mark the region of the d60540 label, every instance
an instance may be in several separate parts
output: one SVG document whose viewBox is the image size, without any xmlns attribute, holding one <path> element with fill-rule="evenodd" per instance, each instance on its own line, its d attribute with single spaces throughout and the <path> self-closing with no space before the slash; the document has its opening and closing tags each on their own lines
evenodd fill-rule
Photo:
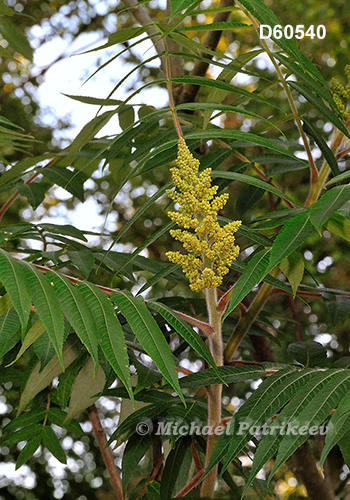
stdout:
<svg viewBox="0 0 350 500">
<path fill-rule="evenodd" d="M 283 36 L 287 39 L 293 39 L 291 38 L 301 39 L 305 37 L 309 37 L 311 39 L 317 38 L 320 39 L 324 39 L 326 36 L 326 27 L 323 25 L 319 25 L 317 26 L 311 25 L 306 30 L 304 25 L 297 25 L 295 28 L 291 25 L 287 25 L 284 27 L 280 25 L 276 25 L 273 27 L 265 24 L 261 24 L 259 28 L 259 33 L 260 39 L 273 38 L 277 39 L 281 39 Z"/>
</svg>

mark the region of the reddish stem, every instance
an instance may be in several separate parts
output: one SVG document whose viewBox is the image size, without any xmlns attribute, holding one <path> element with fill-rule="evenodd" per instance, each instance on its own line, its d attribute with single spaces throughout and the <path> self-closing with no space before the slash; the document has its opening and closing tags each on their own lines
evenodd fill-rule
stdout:
<svg viewBox="0 0 350 500">
<path fill-rule="evenodd" d="M 337 154 L 336 153 L 336 158 L 337 160 L 341 159 L 341 158 L 349 153 L 350 153 L 350 147 L 347 148 L 341 151 Z"/>
<path fill-rule="evenodd" d="M 191 453 L 198 472 L 200 472 L 202 469 L 203 468 L 199 457 L 196 449 L 193 442 L 191 442 L 190 447 Z"/>
<path fill-rule="evenodd" d="M 111 288 L 96 284 L 95 284 L 99 289 L 108 294 L 109 294 L 116 291 L 115 290 Z M 70 276 L 62 273 L 63 276 L 65 277 L 70 281 L 75 284 L 83 282 L 82 280 Z M 34 266 L 43 272 L 48 272 L 53 271 L 52 269 L 36 264 L 30 264 Z"/>
<path fill-rule="evenodd" d="M 184 496 L 194 488 L 199 482 L 204 474 L 204 469 L 202 469 L 202 470 L 198 472 L 186 486 L 175 496 L 175 498 L 179 498 Z"/>
<path fill-rule="evenodd" d="M 231 361 L 225 362 L 225 365 L 232 366 L 247 365 L 262 366 L 262 363 L 260 362 L 253 361 L 237 360 L 233 360 L 235 361 Z"/>
</svg>

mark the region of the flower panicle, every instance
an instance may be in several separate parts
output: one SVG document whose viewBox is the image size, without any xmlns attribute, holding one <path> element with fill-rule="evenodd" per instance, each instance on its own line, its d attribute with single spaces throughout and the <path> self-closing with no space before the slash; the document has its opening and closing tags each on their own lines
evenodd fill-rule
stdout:
<svg viewBox="0 0 350 500">
<path fill-rule="evenodd" d="M 345 72 L 347 79 L 348 83 L 345 85 L 343 85 L 334 78 L 333 77 L 331 81 L 332 85 L 332 93 L 333 99 L 337 106 L 340 112 L 345 119 L 349 117 L 349 113 L 346 109 L 348 103 L 350 99 L 350 66 L 349 64 L 345 66 Z"/>
<path fill-rule="evenodd" d="M 189 280 L 191 289 L 195 291 L 201 291 L 207 288 L 216 288 L 222 283 L 223 277 L 228 273 L 230 264 L 238 257 L 239 247 L 235 245 L 234 233 L 239 229 L 242 221 L 235 221 L 221 227 L 217 221 L 218 211 L 224 207 L 228 199 L 228 194 L 216 195 L 219 186 L 212 186 L 210 175 L 212 169 L 208 168 L 199 173 L 199 162 L 190 152 L 184 139 L 180 138 L 178 145 L 178 154 L 175 167 L 171 169 L 172 177 L 176 188 L 174 192 L 168 189 L 167 193 L 172 200 L 179 205 L 178 212 L 168 212 L 169 217 L 182 229 L 171 230 L 170 233 L 174 238 L 182 243 L 184 248 L 189 253 L 185 254 L 175 251 L 170 251 L 165 254 L 171 262 L 180 264 Z"/>
</svg>

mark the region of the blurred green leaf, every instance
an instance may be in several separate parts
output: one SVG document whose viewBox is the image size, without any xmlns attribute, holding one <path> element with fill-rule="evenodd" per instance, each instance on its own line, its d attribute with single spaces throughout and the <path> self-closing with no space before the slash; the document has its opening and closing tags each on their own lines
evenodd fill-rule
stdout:
<svg viewBox="0 0 350 500">
<path fill-rule="evenodd" d="M 32 49 L 25 35 L 21 29 L 13 22 L 8 19 L 9 18 L 0 17 L 0 32 L 3 37 L 8 42 L 10 47 L 16 52 L 22 55 L 30 61 L 32 61 L 33 53 Z"/>
<path fill-rule="evenodd" d="M 86 249 L 74 251 L 67 251 L 67 255 L 72 262 L 83 274 L 85 278 L 88 278 L 93 268 L 95 261 L 94 254 L 90 250 Z"/>
<path fill-rule="evenodd" d="M 304 342 L 299 342 L 293 343 L 288 346 L 288 349 L 291 353 L 296 361 L 306 366 L 323 366 L 327 358 L 327 349 L 323 345 L 318 342 L 312 341 L 308 341 Z"/>
</svg>

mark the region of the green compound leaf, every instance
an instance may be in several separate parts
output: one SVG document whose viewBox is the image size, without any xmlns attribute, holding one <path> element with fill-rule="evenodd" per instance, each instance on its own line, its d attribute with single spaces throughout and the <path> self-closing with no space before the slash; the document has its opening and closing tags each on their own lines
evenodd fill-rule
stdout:
<svg viewBox="0 0 350 500">
<path fill-rule="evenodd" d="M 66 455 L 55 433 L 51 427 L 45 426 L 42 432 L 43 443 L 50 452 L 55 457 L 62 463 L 66 464 Z"/>
<path fill-rule="evenodd" d="M 303 243 L 314 230 L 314 229 L 310 221 L 310 216 L 308 210 L 294 217 L 286 222 L 276 238 L 271 249 L 270 258 L 270 269 L 272 269 L 287 257 Z"/>
<path fill-rule="evenodd" d="M 298 288 L 303 278 L 305 266 L 304 263 L 304 259 L 302 255 L 296 252 L 294 252 L 282 261 L 279 265 L 280 268 L 287 278 L 292 288 L 293 292 L 293 296 L 295 297 Z"/>
<path fill-rule="evenodd" d="M 78 288 L 86 301 L 94 317 L 98 331 L 100 345 L 108 361 L 125 386 L 132 401 L 134 400 L 132 389 L 130 373 L 128 353 L 123 330 L 115 313 L 112 303 L 105 293 L 91 283 L 88 282 L 79 284 Z"/>
<path fill-rule="evenodd" d="M 22 331 L 25 331 L 29 317 L 31 305 L 31 301 L 30 288 L 23 269 L 20 263 L 4 250 L 0 249 L 0 279 L 7 291 L 20 319 L 22 327 Z"/>
<path fill-rule="evenodd" d="M 135 472 L 136 467 L 151 446 L 153 441 L 152 437 L 149 434 L 141 435 L 136 434 L 130 438 L 127 443 L 123 454 L 122 469 L 122 473 L 123 489 L 125 493 L 127 487 Z"/>
<path fill-rule="evenodd" d="M 229 425 L 227 432 L 220 436 L 212 454 L 205 474 L 207 475 L 219 462 L 225 458 L 225 463 L 228 464 L 228 457 L 232 457 L 239 452 L 252 437 L 249 431 L 250 424 L 263 425 L 263 419 L 268 420 L 270 413 L 274 414 L 275 408 L 279 409 L 283 403 L 284 397 L 281 393 L 281 389 L 285 389 L 285 397 L 291 398 L 291 389 L 295 380 L 299 380 L 298 374 L 292 369 L 287 369 L 270 376 L 252 395 L 248 400 L 238 411 L 234 418 Z M 249 427 L 239 434 L 235 431 L 237 426 L 239 431 L 240 423 L 245 421 L 249 422 Z M 260 409 L 260 413 L 254 410 L 257 408 Z M 222 474 L 227 466 L 222 469 Z M 288 383 L 289 379 L 292 382 Z M 298 386 L 295 386 L 296 391 Z"/>
<path fill-rule="evenodd" d="M 52 271 L 47 274 L 47 279 L 52 283 L 63 308 L 66 317 L 75 330 L 79 338 L 86 347 L 93 358 L 95 365 L 95 372 L 99 364 L 98 359 L 98 338 L 96 326 L 93 316 L 84 298 L 78 289 L 70 283 L 68 279 L 55 272 Z"/>
<path fill-rule="evenodd" d="M 28 441 L 24 448 L 21 451 L 17 459 L 16 464 L 15 470 L 19 469 L 20 467 L 31 459 L 41 443 L 42 437 L 41 432 L 39 435 L 35 435 L 32 439 Z"/>
<path fill-rule="evenodd" d="M 63 362 L 62 353 L 64 334 L 64 322 L 63 313 L 58 299 L 52 287 L 42 272 L 39 271 L 29 264 L 22 262 L 23 268 L 32 291 L 33 297 L 34 305 L 58 357 L 63 368 Z"/>
<path fill-rule="evenodd" d="M 215 363 L 208 347 L 197 332 L 196 332 L 170 308 L 160 302 L 148 301 L 148 307 L 156 311 L 174 328 L 177 333 L 183 337 L 186 341 L 210 366 L 215 367 Z"/>
<path fill-rule="evenodd" d="M 150 313 L 141 297 L 134 297 L 128 292 L 119 291 L 111 293 L 111 298 L 128 322 L 133 332 L 141 345 L 152 359 L 162 374 L 165 378 L 179 395 L 184 403 L 184 397 L 181 391 L 174 361 L 173 356 L 162 332 Z"/>
<path fill-rule="evenodd" d="M 262 389 L 260 394 L 252 401 L 250 405 L 246 403 L 242 407 L 241 413 L 237 411 L 233 433 L 223 468 L 226 469 L 232 460 L 242 448 L 252 437 L 252 430 L 260 427 L 269 421 L 275 414 L 281 408 L 292 398 L 297 398 L 299 390 L 312 379 L 315 374 L 313 370 L 305 370 L 291 373 L 281 378 L 277 376 L 271 383 L 269 390 L 266 392 L 266 385 Z M 255 475 L 261 469 L 256 469 L 260 463 L 253 464 Z M 253 473 L 251 473 L 251 479 L 253 479 Z M 262 399 L 262 394 L 265 394 Z"/>
<path fill-rule="evenodd" d="M 298 422 L 301 426 L 298 416 L 309 399 L 309 394 L 311 399 L 321 390 L 334 375 L 337 372 L 339 376 L 339 370 L 329 370 L 326 372 L 321 372 L 311 371 L 312 375 L 311 379 L 306 379 L 304 384 L 300 387 L 298 392 L 284 408 L 272 423 L 274 428 L 270 427 L 267 433 L 265 433 L 256 451 L 253 465 L 246 487 L 247 488 L 261 468 L 270 458 L 276 454 L 283 437 L 278 431 L 281 428 L 288 429 L 288 425 L 291 426 Z M 291 431 L 293 438 L 295 439 L 294 431 Z"/>
<path fill-rule="evenodd" d="M 346 203 L 350 197 L 350 184 L 346 184 L 348 185 L 337 186 L 333 188 L 328 191 L 311 207 L 310 212 L 310 219 L 312 223 L 319 232 L 324 222 L 331 217 L 333 213 Z"/>
<path fill-rule="evenodd" d="M 322 75 L 315 66 L 298 48 L 294 40 L 285 38 L 283 35 L 281 39 L 273 38 L 274 42 L 282 48 L 292 59 L 297 61 L 303 68 L 307 72 L 323 85 L 327 84 L 326 83 Z M 281 24 L 279 20 L 272 10 L 261 0 L 242 0 L 241 3 L 254 17 L 256 17 L 261 24 L 267 24 L 272 27 Z"/>
<path fill-rule="evenodd" d="M 249 261 L 241 275 L 234 286 L 228 307 L 224 317 L 227 317 L 250 292 L 266 275 L 269 269 L 270 249 L 265 249 L 260 251 Z"/>
<path fill-rule="evenodd" d="M 106 380 L 104 372 L 100 365 L 95 375 L 94 373 L 94 364 L 92 359 L 90 356 L 87 361 L 80 371 L 79 371 L 73 384 L 71 396 L 67 415 L 63 422 L 63 424 L 67 423 L 80 413 L 93 404 L 99 397 L 100 392 L 103 390 Z"/>
<path fill-rule="evenodd" d="M 36 395 L 50 384 L 54 378 L 62 373 L 62 367 L 56 355 L 49 362 L 41 372 L 40 369 L 40 362 L 35 366 L 27 381 L 24 389 L 22 392 L 18 408 L 17 415 L 19 415 Z M 64 367 L 69 366 L 77 357 L 77 353 L 73 342 L 66 342 L 63 348 L 63 359 Z"/>
<path fill-rule="evenodd" d="M 314 394 L 310 394 L 303 406 L 301 412 L 295 415 L 295 421 L 300 427 L 305 426 L 306 428 L 317 427 L 324 423 L 329 414 L 339 403 L 346 393 L 350 388 L 350 370 L 343 370 L 342 373 L 335 373 L 327 383 L 323 387 L 318 389 Z M 309 434 L 299 433 L 297 436 L 289 435 L 284 436 L 280 444 L 279 449 L 274 466 L 271 472 L 270 479 L 273 475 L 282 464 L 285 463 L 298 447 L 307 439 Z"/>
</svg>

